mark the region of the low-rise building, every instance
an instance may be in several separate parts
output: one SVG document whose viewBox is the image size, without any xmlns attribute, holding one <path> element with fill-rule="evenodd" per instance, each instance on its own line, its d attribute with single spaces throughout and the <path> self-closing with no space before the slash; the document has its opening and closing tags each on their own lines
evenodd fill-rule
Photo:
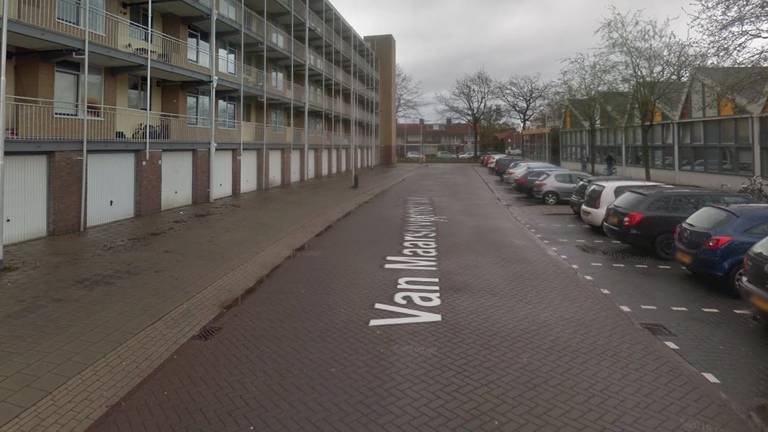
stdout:
<svg viewBox="0 0 768 432">
<path fill-rule="evenodd" d="M 398 157 L 404 158 L 408 152 L 422 153 L 427 156 L 435 155 L 440 151 L 445 151 L 455 154 L 465 152 L 474 152 L 474 138 L 472 128 L 470 124 L 448 122 L 444 123 L 397 123 L 397 151 Z"/>
</svg>

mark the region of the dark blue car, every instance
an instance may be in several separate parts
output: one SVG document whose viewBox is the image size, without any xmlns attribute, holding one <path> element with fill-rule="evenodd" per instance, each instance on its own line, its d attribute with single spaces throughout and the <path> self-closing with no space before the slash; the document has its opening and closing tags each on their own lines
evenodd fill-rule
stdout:
<svg viewBox="0 0 768 432">
<path fill-rule="evenodd" d="M 724 206 L 714 205 L 701 208 L 678 226 L 675 235 L 675 259 L 693 273 L 707 275 L 722 279 L 732 289 L 736 289 L 736 281 L 740 279 L 743 271 L 743 256 L 757 242 L 768 236 L 768 204 L 739 204 L 741 205 Z"/>
</svg>

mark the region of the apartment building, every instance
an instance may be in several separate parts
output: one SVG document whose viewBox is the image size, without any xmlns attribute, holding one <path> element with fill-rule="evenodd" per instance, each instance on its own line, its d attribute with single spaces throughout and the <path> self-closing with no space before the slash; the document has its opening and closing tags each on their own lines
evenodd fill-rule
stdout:
<svg viewBox="0 0 768 432">
<path fill-rule="evenodd" d="M 707 67 L 695 70 L 688 81 L 669 92 L 658 105 L 648 139 L 651 177 L 656 181 L 716 188 L 738 188 L 747 177 L 755 175 L 768 176 L 768 67 Z M 613 156 L 619 174 L 635 178 L 645 178 L 640 124 L 628 94 L 612 93 L 602 98 L 594 150 L 597 171 L 605 172 L 604 158 L 609 154 Z M 584 101 L 570 100 L 564 113 L 560 133 L 561 158 L 564 166 L 579 170 L 582 160 L 588 160 L 590 132 Z"/>
<path fill-rule="evenodd" d="M 223 197 L 280 186 L 378 164 L 394 143 L 380 140 L 380 131 L 394 128 L 393 104 L 394 39 L 388 35 L 362 38 L 327 0 L 320 0 L 8 0 L 5 126 L 5 217 L 3 240 L 6 244 L 52 234 L 72 232 L 105 223 Z"/>
<path fill-rule="evenodd" d="M 447 151 L 451 153 L 474 151 L 474 140 L 471 125 L 462 123 L 455 123 L 448 121 L 444 123 L 397 123 L 397 156 L 403 159 L 408 152 L 422 152 L 422 141 L 424 155 L 436 155 L 438 151 Z"/>
</svg>

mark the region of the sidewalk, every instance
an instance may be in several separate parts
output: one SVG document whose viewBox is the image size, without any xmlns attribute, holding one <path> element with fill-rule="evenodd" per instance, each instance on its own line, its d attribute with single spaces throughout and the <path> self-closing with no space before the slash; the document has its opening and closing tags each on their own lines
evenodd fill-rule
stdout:
<svg viewBox="0 0 768 432">
<path fill-rule="evenodd" d="M 6 271 L 0 274 L 0 415 L 0 431 L 53 429 L 58 430 L 82 430 L 152 371 L 181 344 L 312 237 L 362 203 L 410 174 L 416 167 L 362 169 L 359 190 L 350 189 L 350 175 L 337 176 L 291 187 L 250 194 L 94 228 L 82 235 L 51 237 L 6 248 Z"/>
</svg>

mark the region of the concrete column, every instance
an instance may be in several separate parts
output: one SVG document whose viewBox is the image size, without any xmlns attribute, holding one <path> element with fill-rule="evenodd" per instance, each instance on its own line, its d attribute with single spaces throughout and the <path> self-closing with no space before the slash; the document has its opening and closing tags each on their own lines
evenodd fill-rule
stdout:
<svg viewBox="0 0 768 432">
<path fill-rule="evenodd" d="M 395 93 L 396 89 L 395 80 L 396 50 L 396 42 L 392 35 L 365 36 L 365 40 L 370 44 L 374 52 L 380 78 L 379 93 L 379 138 L 381 146 L 381 164 L 391 165 L 396 163 L 395 145 L 396 135 L 395 104 Z"/>
<path fill-rule="evenodd" d="M 162 152 L 158 150 L 151 150 L 142 157 L 136 157 L 135 190 L 136 197 L 135 208 L 136 216 L 143 216 L 161 212 L 161 206 L 162 168 L 161 166 Z"/>
</svg>

